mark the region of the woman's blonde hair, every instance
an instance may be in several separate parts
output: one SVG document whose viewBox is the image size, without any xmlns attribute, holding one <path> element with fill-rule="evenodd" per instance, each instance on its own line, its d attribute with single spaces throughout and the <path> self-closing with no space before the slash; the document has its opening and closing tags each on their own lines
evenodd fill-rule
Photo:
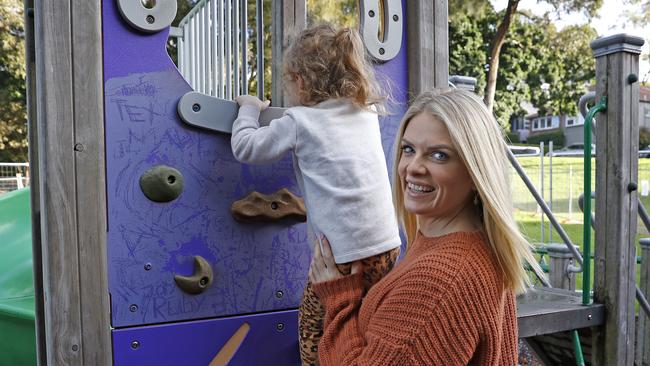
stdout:
<svg viewBox="0 0 650 366">
<path fill-rule="evenodd" d="M 349 28 L 343 28 L 337 31 L 331 25 L 319 25 L 304 30 L 296 35 L 285 52 L 283 60 L 283 77 L 286 85 L 295 81 L 296 76 L 301 76 L 304 85 L 296 92 L 301 105 L 309 106 L 317 104 L 328 99 L 343 98 L 349 98 L 353 103 L 362 108 L 366 108 L 372 105 L 381 104 L 383 100 L 370 63 L 367 59 L 362 39 L 356 30 Z"/>
<path fill-rule="evenodd" d="M 447 89 L 426 92 L 417 97 L 404 116 L 397 135 L 397 144 L 400 144 L 406 128 L 413 117 L 425 112 L 445 124 L 457 151 L 464 163 L 476 187 L 480 202 L 477 206 L 482 219 L 483 229 L 487 235 L 489 245 L 502 272 L 506 288 L 519 292 L 524 292 L 529 279 L 524 266 L 525 261 L 538 273 L 542 272 L 532 253 L 530 245 L 521 233 L 514 219 L 508 176 L 506 151 L 507 147 L 498 124 L 481 99 L 473 93 L 456 89 Z M 397 168 L 401 157 L 401 149 L 396 148 L 393 191 L 397 216 L 405 231 L 408 244 L 412 242 L 418 229 L 417 216 L 404 210 L 404 199 Z"/>
</svg>

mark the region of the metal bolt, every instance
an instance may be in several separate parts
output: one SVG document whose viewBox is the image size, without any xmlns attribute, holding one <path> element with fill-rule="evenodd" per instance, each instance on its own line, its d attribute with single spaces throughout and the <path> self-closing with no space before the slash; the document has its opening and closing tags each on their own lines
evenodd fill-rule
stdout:
<svg viewBox="0 0 650 366">
<path fill-rule="evenodd" d="M 136 312 L 138 310 L 138 306 L 135 304 L 131 304 L 129 308 L 130 311 L 132 312 Z"/>
<path fill-rule="evenodd" d="M 394 21 L 398 21 L 399 20 L 399 16 L 397 15 L 393 15 L 393 19 Z"/>
<path fill-rule="evenodd" d="M 283 323 L 278 323 L 276 326 L 277 331 L 281 332 L 283 331 L 285 326 L 284 325 Z"/>
<path fill-rule="evenodd" d="M 146 18 L 147 23 L 152 24 L 155 22 L 155 18 L 151 15 L 148 15 Z"/>
<path fill-rule="evenodd" d="M 192 109 L 194 112 L 198 112 L 202 109 L 201 108 L 200 104 L 196 103 L 192 105 Z"/>
<path fill-rule="evenodd" d="M 375 12 L 372 10 L 370 10 L 368 14 L 371 18 L 375 16 Z"/>
<path fill-rule="evenodd" d="M 590 314 L 588 314 L 587 318 L 588 320 L 592 320 L 592 315 Z"/>
<path fill-rule="evenodd" d="M 271 205 L 271 209 L 273 210 L 277 210 L 279 208 L 279 204 L 276 202 L 272 202 Z"/>
<path fill-rule="evenodd" d="M 277 291 L 276 293 L 276 297 L 278 298 L 282 298 L 283 296 L 283 292 L 281 291 Z"/>
<path fill-rule="evenodd" d="M 144 269 L 147 271 L 151 270 L 152 269 L 152 265 L 151 263 L 147 263 L 144 265 Z"/>
<path fill-rule="evenodd" d="M 629 183 L 627 188 L 629 193 L 630 193 L 637 190 L 638 188 L 638 186 L 636 182 L 631 182 Z"/>
<path fill-rule="evenodd" d="M 200 283 L 201 287 L 205 287 L 208 284 L 209 280 L 207 277 L 202 277 L 200 281 Z"/>
<path fill-rule="evenodd" d="M 76 143 L 74 146 L 74 151 L 80 152 L 84 150 L 84 148 L 83 144 L 79 143 Z"/>
<path fill-rule="evenodd" d="M 139 341 L 132 341 L 131 346 L 132 349 L 134 350 L 138 349 L 140 345 Z"/>
<path fill-rule="evenodd" d="M 75 352 L 79 351 L 78 350 L 78 346 L 79 345 L 76 344 L 72 345 L 72 350 Z"/>
<path fill-rule="evenodd" d="M 638 80 L 638 75 L 637 75 L 633 73 L 631 74 L 629 74 L 627 79 L 629 84 L 633 84 L 637 82 Z"/>
<path fill-rule="evenodd" d="M 383 48 L 379 48 L 379 54 L 383 55 L 385 53 L 385 49 Z"/>
</svg>

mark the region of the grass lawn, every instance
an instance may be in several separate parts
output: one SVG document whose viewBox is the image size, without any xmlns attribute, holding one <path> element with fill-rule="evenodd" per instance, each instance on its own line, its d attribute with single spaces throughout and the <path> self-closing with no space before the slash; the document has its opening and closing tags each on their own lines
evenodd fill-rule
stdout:
<svg viewBox="0 0 650 366">
<path fill-rule="evenodd" d="M 555 157 L 553 161 L 553 212 L 572 242 L 579 247 L 581 252 L 583 248 L 583 236 L 582 213 L 578 208 L 577 198 L 583 191 L 583 158 L 563 157 Z M 550 222 L 545 218 L 545 231 L 542 238 L 541 214 L 533 197 L 513 169 L 511 180 L 515 210 L 515 217 L 523 234 L 535 245 L 552 242 L 561 243 L 561 239 L 555 230 L 550 231 Z M 525 157 L 518 160 L 539 191 L 540 185 L 540 157 Z M 650 159 L 639 159 L 639 193 L 641 193 L 643 180 L 650 181 Z M 550 194 L 549 189 L 551 185 L 549 170 L 550 160 L 547 156 L 544 160 L 544 197 L 548 202 Z M 640 254 L 638 239 L 650 236 L 640 220 L 638 220 L 636 241 L 637 245 L 637 253 Z M 650 209 L 650 196 L 639 195 L 645 207 Z M 592 190 L 595 190 L 595 159 L 592 159 Z M 577 274 L 577 289 L 582 289 L 582 274 Z M 592 256 L 594 245 L 594 235 L 592 231 Z M 593 283 L 593 261 L 592 263 L 592 285 Z M 639 271 L 637 271 L 637 284 L 639 279 Z"/>
</svg>

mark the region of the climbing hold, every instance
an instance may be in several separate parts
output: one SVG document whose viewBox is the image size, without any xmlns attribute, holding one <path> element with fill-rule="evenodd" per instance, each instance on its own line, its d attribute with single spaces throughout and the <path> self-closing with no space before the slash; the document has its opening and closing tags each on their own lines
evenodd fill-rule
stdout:
<svg viewBox="0 0 650 366">
<path fill-rule="evenodd" d="M 285 188 L 284 188 L 272 194 L 267 195 L 254 191 L 244 198 L 233 203 L 231 207 L 231 212 L 236 220 L 242 222 L 269 222 L 287 218 L 302 222 L 306 221 L 306 211 L 303 199 L 293 194 Z"/>
<path fill-rule="evenodd" d="M 177 170 L 169 166 L 159 165 L 145 172 L 140 179 L 140 186 L 146 197 L 155 202 L 168 202 L 177 198 L 182 193 L 184 182 L 182 174 Z"/>
<path fill-rule="evenodd" d="M 191 294 L 199 294 L 203 292 L 212 284 L 213 278 L 213 272 L 211 267 L 207 260 L 198 255 L 194 257 L 195 266 L 193 276 L 187 276 L 175 275 L 174 279 L 177 285 L 185 292 Z"/>
</svg>

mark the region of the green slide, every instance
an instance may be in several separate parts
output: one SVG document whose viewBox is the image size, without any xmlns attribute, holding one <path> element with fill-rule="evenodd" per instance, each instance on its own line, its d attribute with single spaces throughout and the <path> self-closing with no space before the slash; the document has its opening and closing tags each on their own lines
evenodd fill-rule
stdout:
<svg viewBox="0 0 650 366">
<path fill-rule="evenodd" d="M 29 365 L 36 365 L 35 326 L 34 294 L 32 264 L 31 223 L 30 210 L 30 198 L 29 189 L 27 188 L 0 195 L 0 366 Z"/>
</svg>

